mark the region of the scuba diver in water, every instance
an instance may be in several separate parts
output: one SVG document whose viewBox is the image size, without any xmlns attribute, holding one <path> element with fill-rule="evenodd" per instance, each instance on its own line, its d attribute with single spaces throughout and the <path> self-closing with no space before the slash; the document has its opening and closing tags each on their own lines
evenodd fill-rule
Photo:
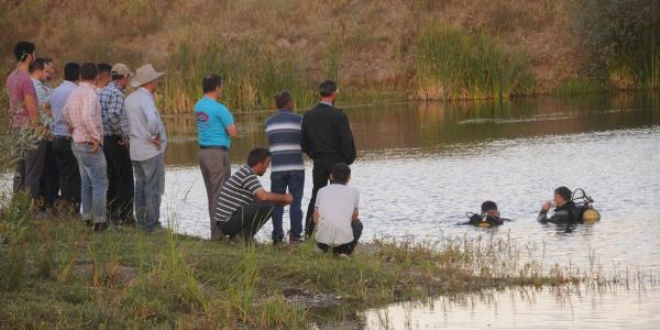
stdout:
<svg viewBox="0 0 660 330">
<path fill-rule="evenodd" d="M 547 216 L 553 204 L 549 201 L 542 206 L 542 209 L 537 219 L 538 222 L 543 223 L 575 223 L 582 222 L 580 211 L 572 200 L 573 193 L 569 188 L 562 186 L 554 190 L 554 203 L 556 207 L 551 217 Z"/>
<path fill-rule="evenodd" d="M 496 203 L 492 201 L 484 201 L 481 206 L 481 214 L 471 213 L 467 213 L 469 221 L 463 224 L 472 225 L 482 227 L 486 227 L 497 226 L 501 225 L 506 221 L 510 221 L 509 219 L 501 218 L 499 213 L 498 208 Z"/>
</svg>

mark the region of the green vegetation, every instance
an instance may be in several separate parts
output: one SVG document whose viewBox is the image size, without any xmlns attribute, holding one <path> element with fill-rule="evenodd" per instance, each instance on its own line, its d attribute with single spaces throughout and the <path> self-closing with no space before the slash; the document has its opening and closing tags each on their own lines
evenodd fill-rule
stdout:
<svg viewBox="0 0 660 330">
<path fill-rule="evenodd" d="M 418 43 L 417 73 L 416 77 L 418 97 L 422 99 L 441 100 L 457 100 L 502 99 L 517 95 L 525 95 L 533 91 L 533 78 L 524 60 L 516 56 L 505 55 L 493 40 L 483 35 L 470 36 L 453 29 L 444 27 L 433 27 L 422 34 Z"/>
<path fill-rule="evenodd" d="M 632 89 L 655 89 L 660 88 L 660 2 L 643 0 L 575 0 L 573 15 L 573 23 L 577 32 L 582 38 L 586 46 L 593 54 L 591 63 L 587 68 L 590 75 L 597 80 L 606 81 L 615 88 L 623 90 Z"/>
</svg>

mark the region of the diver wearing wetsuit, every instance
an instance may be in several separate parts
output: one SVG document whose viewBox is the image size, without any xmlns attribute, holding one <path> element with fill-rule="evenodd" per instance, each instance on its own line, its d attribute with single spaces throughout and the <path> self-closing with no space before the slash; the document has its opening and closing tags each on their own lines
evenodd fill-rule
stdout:
<svg viewBox="0 0 660 330">
<path fill-rule="evenodd" d="M 509 219 L 500 218 L 500 214 L 497 207 L 496 203 L 492 201 L 485 201 L 481 206 L 482 215 L 474 214 L 470 217 L 468 224 L 473 225 L 478 225 L 481 223 L 486 222 L 492 226 L 498 226 L 503 224 L 505 220 Z"/>
<path fill-rule="evenodd" d="M 572 195 L 572 191 L 566 187 L 562 186 L 554 190 L 554 200 L 556 207 L 552 216 L 548 218 L 548 213 L 551 207 L 551 202 L 546 202 L 543 206 L 541 211 L 537 219 L 538 222 L 543 223 L 578 223 L 578 211 L 575 203 L 571 201 Z"/>
</svg>

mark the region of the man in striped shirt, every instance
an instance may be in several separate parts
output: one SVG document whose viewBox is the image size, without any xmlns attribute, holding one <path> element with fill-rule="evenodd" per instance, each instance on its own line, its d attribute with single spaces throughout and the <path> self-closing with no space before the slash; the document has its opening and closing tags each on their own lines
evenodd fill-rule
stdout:
<svg viewBox="0 0 660 330">
<path fill-rule="evenodd" d="M 223 185 L 216 208 L 215 219 L 222 233 L 229 236 L 240 235 L 247 241 L 252 240 L 254 236 L 271 216 L 275 204 L 289 205 L 293 200 L 292 194 L 278 194 L 265 191 L 257 177 L 264 174 L 269 166 L 271 155 L 269 151 L 263 148 L 256 148 L 250 152 L 247 163 L 232 175 Z"/>
<path fill-rule="evenodd" d="M 290 233 L 289 238 L 290 242 L 300 242 L 302 233 L 302 215 L 301 202 L 304 188 L 305 174 L 302 151 L 300 146 L 301 138 L 301 126 L 302 116 L 293 113 L 293 99 L 290 91 L 285 90 L 277 94 L 275 99 L 278 112 L 266 120 L 265 127 L 270 146 L 270 151 L 272 155 L 271 182 L 271 192 L 276 193 L 286 193 L 287 187 L 293 198 L 290 208 Z M 275 244 L 282 242 L 284 238 L 284 233 L 282 223 L 284 209 L 283 205 L 276 205 L 273 211 L 273 226 L 272 239 Z"/>
</svg>

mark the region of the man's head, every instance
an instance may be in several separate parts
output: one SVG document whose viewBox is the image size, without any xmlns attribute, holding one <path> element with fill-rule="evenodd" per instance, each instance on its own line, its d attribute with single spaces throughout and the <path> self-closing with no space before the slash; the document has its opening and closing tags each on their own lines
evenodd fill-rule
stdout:
<svg viewBox="0 0 660 330">
<path fill-rule="evenodd" d="M 83 63 L 80 68 L 80 79 L 85 82 L 93 84 L 95 84 L 98 78 L 98 68 L 96 64 L 92 63 Z"/>
<path fill-rule="evenodd" d="M 157 72 L 151 64 L 146 64 L 136 70 L 136 73 L 134 77 L 131 81 L 131 87 L 136 88 L 141 87 L 153 93 L 157 90 L 158 84 L 159 79 L 166 73 L 162 72 Z"/>
<path fill-rule="evenodd" d="M 98 72 L 97 87 L 99 88 L 103 88 L 107 86 L 111 80 L 111 74 L 112 68 L 109 64 L 105 63 L 100 63 L 96 66 L 98 66 Z"/>
<path fill-rule="evenodd" d="M 215 99 L 219 98 L 221 94 L 222 90 L 222 79 L 220 75 L 214 74 L 206 74 L 202 80 L 203 93 L 211 96 Z"/>
<path fill-rule="evenodd" d="M 279 92 L 275 95 L 275 102 L 278 109 L 293 110 L 293 100 L 291 92 L 288 90 L 284 90 Z"/>
<path fill-rule="evenodd" d="M 331 182 L 335 184 L 346 184 L 350 181 L 351 177 L 351 171 L 350 167 L 346 164 L 342 163 L 339 163 L 332 167 L 330 178 Z"/>
<path fill-rule="evenodd" d="M 16 44 L 14 48 L 14 54 L 17 62 L 22 63 L 26 63 L 28 64 L 35 60 L 35 52 L 36 48 L 33 43 L 23 41 Z"/>
<path fill-rule="evenodd" d="M 29 67 L 29 71 L 32 78 L 42 81 L 46 81 L 46 73 L 47 63 L 45 58 L 37 58 L 32 62 L 30 63 Z"/>
<path fill-rule="evenodd" d="M 81 79 L 80 78 L 80 65 L 76 63 L 67 63 L 64 67 L 64 79 L 71 82 L 76 82 Z"/>
<path fill-rule="evenodd" d="M 556 206 L 561 206 L 570 201 L 572 196 L 572 191 L 568 188 L 564 186 L 563 186 L 556 188 L 554 192 L 554 201 Z"/>
<path fill-rule="evenodd" d="M 128 86 L 128 82 L 133 75 L 129 68 L 125 64 L 117 63 L 111 69 L 111 77 L 114 83 L 121 88 L 124 89 Z"/>
<path fill-rule="evenodd" d="M 333 102 L 336 98 L 337 90 L 338 92 L 337 85 L 335 82 L 330 80 L 327 80 L 322 82 L 319 86 L 319 94 L 322 100 Z"/>
<path fill-rule="evenodd" d="M 249 154 L 248 158 L 247 163 L 255 172 L 258 176 L 262 176 L 266 171 L 270 164 L 270 160 L 271 154 L 267 149 L 263 148 L 254 148 Z"/>
<path fill-rule="evenodd" d="M 492 201 L 486 201 L 482 203 L 481 208 L 482 213 L 489 214 L 487 215 L 499 217 L 499 213 L 498 208 L 496 203 Z"/>
<path fill-rule="evenodd" d="M 53 59 L 48 57 L 46 57 L 45 59 L 44 57 L 45 65 L 45 70 L 44 68 L 45 74 L 45 80 L 48 82 L 52 82 L 56 77 L 57 71 L 54 65 Z"/>
</svg>

